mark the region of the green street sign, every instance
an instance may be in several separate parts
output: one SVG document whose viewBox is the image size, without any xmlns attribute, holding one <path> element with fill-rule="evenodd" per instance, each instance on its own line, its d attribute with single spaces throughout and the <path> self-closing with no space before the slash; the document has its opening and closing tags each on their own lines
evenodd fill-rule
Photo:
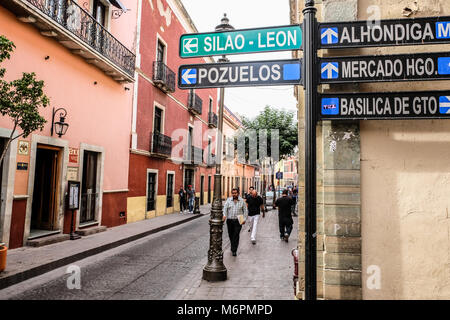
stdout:
<svg viewBox="0 0 450 320">
<path fill-rule="evenodd" d="M 300 25 L 288 25 L 290 26 L 271 27 L 255 29 L 246 29 L 223 32 L 202 33 L 192 34 L 185 34 L 180 37 L 180 50 L 179 54 L 181 58 L 203 57 L 208 56 L 239 54 L 276 51 L 299 50 L 302 46 L 302 29 Z"/>
</svg>

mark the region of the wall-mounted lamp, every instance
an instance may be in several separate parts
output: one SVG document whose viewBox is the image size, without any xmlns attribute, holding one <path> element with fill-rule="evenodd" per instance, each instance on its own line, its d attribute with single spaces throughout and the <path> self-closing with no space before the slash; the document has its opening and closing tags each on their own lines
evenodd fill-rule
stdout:
<svg viewBox="0 0 450 320">
<path fill-rule="evenodd" d="M 53 108 L 52 120 L 51 135 L 52 137 L 54 131 L 60 137 L 63 135 L 65 135 L 69 126 L 69 124 L 65 123 L 65 118 L 67 115 L 67 111 L 63 108 L 59 108 L 55 110 L 55 108 Z M 55 122 L 55 114 L 61 110 L 60 115 L 59 113 L 60 118 L 59 121 Z"/>
<path fill-rule="evenodd" d="M 45 60 L 47 60 L 51 57 L 47 55 L 45 58 Z"/>
</svg>

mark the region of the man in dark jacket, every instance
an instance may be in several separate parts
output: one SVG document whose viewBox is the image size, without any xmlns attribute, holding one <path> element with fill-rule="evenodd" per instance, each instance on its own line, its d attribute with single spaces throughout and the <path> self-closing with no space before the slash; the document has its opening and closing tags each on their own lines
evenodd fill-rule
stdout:
<svg viewBox="0 0 450 320">
<path fill-rule="evenodd" d="M 179 194 L 180 210 L 180 214 L 183 214 L 186 209 L 187 209 L 186 202 L 186 193 L 183 187 L 181 186 L 180 185 L 180 189 L 178 193 Z"/>
<path fill-rule="evenodd" d="M 292 198 L 288 197 L 288 192 L 285 188 L 282 193 L 282 197 L 276 200 L 275 205 L 278 209 L 279 213 L 279 221 L 280 239 L 287 242 L 293 227 L 293 220 L 291 214 L 291 206 L 293 205 L 294 201 Z"/>
</svg>

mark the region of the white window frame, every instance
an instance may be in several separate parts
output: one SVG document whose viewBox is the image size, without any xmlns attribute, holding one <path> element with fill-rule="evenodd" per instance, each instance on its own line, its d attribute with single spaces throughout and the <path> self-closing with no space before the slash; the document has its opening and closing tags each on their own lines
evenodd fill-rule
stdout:
<svg viewBox="0 0 450 320">
<path fill-rule="evenodd" d="M 172 195 L 172 205 L 171 207 L 167 207 L 167 197 L 168 195 L 166 194 L 166 209 L 170 208 L 174 208 L 175 206 L 175 181 L 176 175 L 175 171 L 166 170 L 166 186 L 165 190 L 166 192 L 167 193 L 168 183 L 168 177 L 169 175 L 173 175 Z"/>
<path fill-rule="evenodd" d="M 105 16 L 105 24 L 103 27 L 108 30 L 108 33 L 110 30 L 111 20 L 111 16 L 112 12 L 111 5 L 108 1 L 102 0 L 99 1 L 104 5 L 106 9 Z M 93 10 L 94 0 L 90 0 L 90 13 L 93 17 Z"/>
<path fill-rule="evenodd" d="M 103 186 L 104 164 L 105 154 L 104 147 L 98 146 L 82 143 L 81 142 L 79 150 L 79 169 L 80 193 L 81 191 L 82 181 L 83 177 L 84 157 L 84 151 L 94 152 L 98 153 L 97 164 L 96 191 L 98 198 L 96 202 L 95 213 L 95 217 L 94 221 L 80 224 L 80 214 L 77 214 L 76 219 L 76 229 L 81 227 L 85 227 L 91 225 L 101 225 L 102 213 Z M 80 201 L 80 207 L 78 211 L 81 213 L 81 207 L 82 205 Z"/>
<path fill-rule="evenodd" d="M 160 41 L 165 47 L 163 63 L 167 66 L 167 62 L 168 48 L 169 50 L 167 42 L 163 39 L 159 33 L 157 31 L 156 35 L 155 52 L 155 60 L 153 61 L 157 61 L 158 55 L 158 41 Z"/>
<path fill-rule="evenodd" d="M 146 175 L 146 186 L 145 184 L 146 192 L 145 213 L 145 219 L 147 219 L 147 214 L 150 212 L 155 211 L 156 213 L 157 206 L 158 188 L 159 169 L 151 169 L 147 168 Z M 155 206 L 154 210 L 150 211 L 147 211 L 148 193 L 148 177 L 149 173 L 156 173 L 156 177 L 155 182 L 156 180 L 155 187 Z"/>
<path fill-rule="evenodd" d="M 162 110 L 162 117 L 161 130 L 161 134 L 165 134 L 165 123 L 166 107 L 159 103 L 155 101 L 154 102 L 153 107 L 153 111 L 152 128 L 152 132 L 154 132 L 155 124 L 156 107 Z"/>
</svg>

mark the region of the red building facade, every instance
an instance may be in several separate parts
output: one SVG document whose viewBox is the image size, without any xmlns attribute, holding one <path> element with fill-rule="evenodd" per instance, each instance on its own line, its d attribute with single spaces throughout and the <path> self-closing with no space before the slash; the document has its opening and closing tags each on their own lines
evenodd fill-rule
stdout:
<svg viewBox="0 0 450 320">
<path fill-rule="evenodd" d="M 214 173 L 213 159 L 217 122 L 217 89 L 205 89 L 194 92 L 178 89 L 176 85 L 178 67 L 182 64 L 213 62 L 205 59 L 180 59 L 179 54 L 179 39 L 182 34 L 198 32 L 181 3 L 177 0 L 159 0 L 155 1 L 142 1 L 142 6 L 138 15 L 138 29 L 136 85 L 134 89 L 132 132 L 129 177 L 129 190 L 127 202 L 127 222 L 133 222 L 179 211 L 178 189 L 182 186 L 193 185 L 201 205 L 212 201 Z"/>
</svg>

